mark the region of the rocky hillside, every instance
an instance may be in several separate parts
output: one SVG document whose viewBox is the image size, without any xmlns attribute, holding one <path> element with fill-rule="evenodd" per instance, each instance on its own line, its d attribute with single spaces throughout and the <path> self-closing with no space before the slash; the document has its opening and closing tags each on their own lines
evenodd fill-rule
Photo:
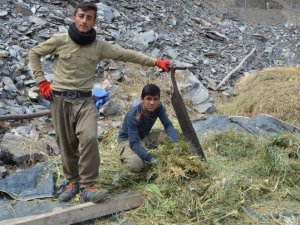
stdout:
<svg viewBox="0 0 300 225">
<path fill-rule="evenodd" d="M 178 64 L 185 63 L 191 64 L 195 67 L 192 71 L 206 86 L 211 79 L 217 84 L 231 71 L 235 68 L 250 51 L 255 48 L 256 52 L 231 79 L 233 83 L 238 78 L 248 72 L 262 69 L 266 67 L 292 65 L 299 64 L 300 58 L 298 49 L 300 45 L 299 38 L 299 16 L 292 14 L 293 10 L 288 8 L 278 9 L 268 9 L 250 8 L 246 11 L 234 6 L 241 6 L 238 1 L 223 1 L 219 0 L 211 1 L 186 1 L 182 0 L 176 1 L 123 1 L 97 1 L 99 12 L 97 27 L 98 34 L 107 40 L 125 47 L 135 49 L 157 57 L 168 58 Z M 0 45 L 0 65 L 1 77 L 7 77 L 12 78 L 13 83 L 32 85 L 31 75 L 27 67 L 27 54 L 29 49 L 38 43 L 50 37 L 53 33 L 66 31 L 75 5 L 79 1 L 71 0 L 67 1 L 45 0 L 2 1 L 0 7 L 0 19 L 3 25 L 0 29 L 1 40 Z M 99 66 L 98 75 L 106 69 L 106 64 L 102 62 Z M 268 25 L 248 24 L 247 20 L 253 23 L 267 24 Z M 248 0 L 248 6 L 252 2 L 258 2 Z M 277 24 L 270 24 L 273 20 Z"/>
</svg>

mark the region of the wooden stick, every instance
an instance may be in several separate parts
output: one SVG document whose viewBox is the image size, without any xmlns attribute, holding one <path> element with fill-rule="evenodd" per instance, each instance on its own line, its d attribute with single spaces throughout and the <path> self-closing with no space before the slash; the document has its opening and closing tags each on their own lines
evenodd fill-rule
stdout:
<svg viewBox="0 0 300 225">
<path fill-rule="evenodd" d="M 0 121 L 11 120 L 15 120 L 30 119 L 38 117 L 47 116 L 51 116 L 50 110 L 46 110 L 48 111 L 36 112 L 38 113 L 22 114 L 12 114 L 4 115 L 0 115 Z"/>
<path fill-rule="evenodd" d="M 36 215 L 32 216 L 24 217 L 17 218 L 0 221 L 0 225 L 54 225 L 71 224 L 97 218 L 119 212 L 124 211 L 131 209 L 136 208 L 142 205 L 144 201 L 144 195 L 140 193 L 126 193 L 124 194 L 118 195 L 107 199 L 103 202 L 99 203 L 93 203 L 89 202 L 63 209 L 54 210 L 53 212 Z"/>
<path fill-rule="evenodd" d="M 244 58 L 238 66 L 227 75 L 226 76 L 218 85 L 216 88 L 217 91 L 228 79 L 229 79 L 231 75 L 241 68 L 245 61 L 255 52 L 256 48 L 253 48 L 251 52 Z"/>
</svg>

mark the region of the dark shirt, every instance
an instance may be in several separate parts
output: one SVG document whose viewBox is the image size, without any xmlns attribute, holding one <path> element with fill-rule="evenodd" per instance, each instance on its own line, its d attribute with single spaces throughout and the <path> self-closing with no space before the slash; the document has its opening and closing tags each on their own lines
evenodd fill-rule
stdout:
<svg viewBox="0 0 300 225">
<path fill-rule="evenodd" d="M 142 113 L 143 104 L 139 103 L 141 104 L 135 106 L 129 110 L 124 119 L 123 124 L 119 132 L 118 142 L 120 142 L 128 140 L 131 148 L 139 157 L 146 161 L 150 161 L 152 157 L 140 144 L 140 140 L 144 139 L 146 135 L 148 135 L 154 124 L 157 118 L 159 118 L 164 127 L 166 132 L 172 141 L 175 142 L 177 141 L 177 135 L 172 123 L 168 117 L 162 104 L 154 111 L 150 115 L 146 115 Z M 137 118 L 140 118 L 138 122 Z"/>
</svg>

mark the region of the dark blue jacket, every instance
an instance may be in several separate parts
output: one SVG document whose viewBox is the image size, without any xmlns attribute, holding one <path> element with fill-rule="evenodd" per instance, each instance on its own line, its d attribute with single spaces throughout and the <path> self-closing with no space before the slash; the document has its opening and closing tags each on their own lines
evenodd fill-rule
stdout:
<svg viewBox="0 0 300 225">
<path fill-rule="evenodd" d="M 141 145 L 140 140 L 144 139 L 146 135 L 148 135 L 154 124 L 157 118 L 159 118 L 164 127 L 166 132 L 172 141 L 175 142 L 177 141 L 177 135 L 172 123 L 168 117 L 162 104 L 149 116 L 142 113 L 143 106 L 141 102 L 140 104 L 135 106 L 129 110 L 124 119 L 123 124 L 119 132 L 118 142 L 120 142 L 128 140 L 131 148 L 140 158 L 146 161 L 150 161 L 152 157 Z M 140 117 L 139 121 L 136 120 Z"/>
</svg>

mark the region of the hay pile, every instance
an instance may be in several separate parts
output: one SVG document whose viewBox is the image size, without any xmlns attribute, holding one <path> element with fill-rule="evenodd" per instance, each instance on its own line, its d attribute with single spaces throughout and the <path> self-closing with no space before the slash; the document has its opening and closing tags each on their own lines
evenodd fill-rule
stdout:
<svg viewBox="0 0 300 225">
<path fill-rule="evenodd" d="M 261 113 L 268 114 L 296 126 L 300 126 L 300 67 L 292 68 L 277 68 L 267 69 L 244 77 L 236 86 L 238 96 L 230 98 L 225 104 L 217 104 L 216 109 L 220 114 L 232 116 L 235 115 L 252 116 Z"/>
<path fill-rule="evenodd" d="M 128 220 L 138 224 L 257 224 L 263 220 L 273 224 L 277 224 L 287 219 L 299 221 L 300 217 L 281 217 L 277 220 L 272 220 L 268 216 L 286 211 L 299 213 L 300 189 L 300 136 L 287 134 L 268 140 L 253 136 L 231 132 L 226 132 L 211 135 L 203 145 L 208 161 L 203 162 L 189 150 L 183 140 L 177 145 L 167 143 L 151 153 L 159 160 L 159 164 L 142 174 L 134 174 L 127 171 L 119 161 L 119 154 L 116 150 L 114 141 L 108 141 L 109 145 L 101 146 L 102 165 L 101 170 L 101 186 L 109 189 L 111 193 L 119 193 L 127 191 L 139 191 L 146 194 L 144 206 L 125 213 L 115 221 L 111 221 L 111 219 L 99 221 L 99 224 L 117 224 Z M 105 140 L 111 139 L 116 131 L 110 131 Z M 250 214 L 247 210 L 254 213 Z"/>
</svg>

